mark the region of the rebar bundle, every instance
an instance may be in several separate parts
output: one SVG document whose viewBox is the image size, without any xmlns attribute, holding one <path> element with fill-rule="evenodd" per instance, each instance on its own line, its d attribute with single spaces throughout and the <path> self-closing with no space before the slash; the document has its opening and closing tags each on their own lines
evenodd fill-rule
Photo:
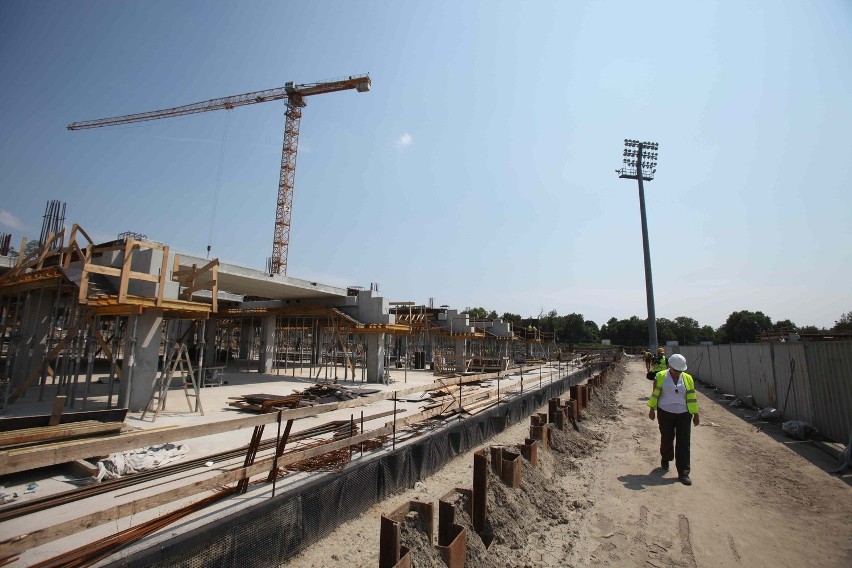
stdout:
<svg viewBox="0 0 852 568">
<path fill-rule="evenodd" d="M 64 228 L 65 214 L 67 204 L 56 200 L 52 200 L 47 202 L 43 219 L 43 223 L 40 235 L 39 243 L 45 243 L 51 235 L 58 235 Z M 53 248 L 59 248 L 59 242 L 53 244 Z"/>
</svg>

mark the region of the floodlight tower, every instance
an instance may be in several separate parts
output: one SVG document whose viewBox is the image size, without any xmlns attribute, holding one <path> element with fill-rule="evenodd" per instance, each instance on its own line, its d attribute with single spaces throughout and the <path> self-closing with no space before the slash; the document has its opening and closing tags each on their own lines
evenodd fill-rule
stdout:
<svg viewBox="0 0 852 568">
<path fill-rule="evenodd" d="M 617 171 L 619 178 L 634 179 L 638 180 L 645 273 L 648 319 L 649 346 L 654 353 L 658 346 L 653 288 L 648 235 L 643 181 L 651 181 L 656 171 L 658 143 L 654 142 L 640 142 L 636 140 L 624 139 L 625 148 L 623 154 L 623 168 Z"/>
</svg>

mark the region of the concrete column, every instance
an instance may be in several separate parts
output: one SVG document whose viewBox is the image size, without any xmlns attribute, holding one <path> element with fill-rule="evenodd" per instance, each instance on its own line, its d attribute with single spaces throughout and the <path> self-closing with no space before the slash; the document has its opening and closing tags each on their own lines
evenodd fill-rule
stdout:
<svg viewBox="0 0 852 568">
<path fill-rule="evenodd" d="M 240 323 L 239 352 L 239 359 L 248 360 L 250 353 L 250 347 L 253 341 L 254 328 L 253 323 L 253 318 L 243 318 Z"/>
<path fill-rule="evenodd" d="M 215 366 L 219 364 L 216 358 L 217 354 L 216 338 L 219 320 L 212 317 L 207 320 L 205 332 L 205 348 L 204 359 L 206 367 Z"/>
<path fill-rule="evenodd" d="M 152 393 L 153 385 L 159 371 L 159 354 L 163 319 L 162 314 L 149 310 L 140 316 L 131 316 L 128 323 L 129 327 L 124 339 L 124 351 L 125 355 L 122 378 L 119 396 L 119 406 L 127 406 L 132 413 L 145 410 Z M 135 348 L 133 344 L 135 330 Z"/>
<path fill-rule="evenodd" d="M 275 354 L 275 330 L 278 316 L 272 315 L 263 318 L 261 324 L 261 342 L 259 359 L 258 364 L 258 372 L 267 374 L 272 373 Z"/>
<path fill-rule="evenodd" d="M 366 334 L 367 344 L 366 360 L 367 372 L 367 383 L 382 383 L 384 378 L 385 334 Z"/>
<path fill-rule="evenodd" d="M 455 339 L 455 356 L 463 356 L 467 355 L 466 345 L 467 341 L 464 339 Z M 456 370 L 460 372 L 464 370 L 464 364 L 461 360 L 456 363 Z"/>
<path fill-rule="evenodd" d="M 319 364 L 322 339 L 321 336 L 322 331 L 317 320 L 314 319 L 312 325 L 311 340 L 312 338 L 311 353 L 311 364 L 315 366 Z"/>
</svg>

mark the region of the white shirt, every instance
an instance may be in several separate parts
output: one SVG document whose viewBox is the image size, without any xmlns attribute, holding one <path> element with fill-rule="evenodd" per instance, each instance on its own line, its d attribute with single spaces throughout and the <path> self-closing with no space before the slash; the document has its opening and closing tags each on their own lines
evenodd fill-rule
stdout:
<svg viewBox="0 0 852 568">
<path fill-rule="evenodd" d="M 663 383 L 658 401 L 658 407 L 661 409 L 671 413 L 684 413 L 688 411 L 686 404 L 686 388 L 683 381 L 682 372 L 679 376 L 676 384 L 669 370 L 667 371 Z"/>
</svg>

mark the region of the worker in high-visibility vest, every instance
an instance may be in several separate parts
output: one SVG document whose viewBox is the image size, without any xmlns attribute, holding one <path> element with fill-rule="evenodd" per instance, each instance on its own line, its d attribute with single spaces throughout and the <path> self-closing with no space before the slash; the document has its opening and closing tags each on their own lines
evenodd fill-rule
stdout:
<svg viewBox="0 0 852 568">
<path fill-rule="evenodd" d="M 653 357 L 651 353 L 651 352 L 647 350 L 643 352 L 643 359 L 645 363 L 646 367 L 646 372 L 650 372 L 651 368 L 652 359 Z"/>
<path fill-rule="evenodd" d="M 656 376 L 661 370 L 662 372 L 668 368 L 668 360 L 665 355 L 665 350 L 663 347 L 659 347 L 656 354 L 652 358 L 650 370 L 646 373 L 646 378 L 650 380 L 654 380 Z"/>
<path fill-rule="evenodd" d="M 690 472 L 690 442 L 692 425 L 699 426 L 697 395 L 692 376 L 686 373 L 687 363 L 684 355 L 674 354 L 668 360 L 668 370 L 657 372 L 653 391 L 647 403 L 650 408 L 648 416 L 652 420 L 657 420 L 661 437 L 660 451 L 661 455 L 661 468 L 666 472 L 669 468 L 669 462 L 674 459 L 679 479 L 684 485 L 691 485 Z"/>
</svg>

